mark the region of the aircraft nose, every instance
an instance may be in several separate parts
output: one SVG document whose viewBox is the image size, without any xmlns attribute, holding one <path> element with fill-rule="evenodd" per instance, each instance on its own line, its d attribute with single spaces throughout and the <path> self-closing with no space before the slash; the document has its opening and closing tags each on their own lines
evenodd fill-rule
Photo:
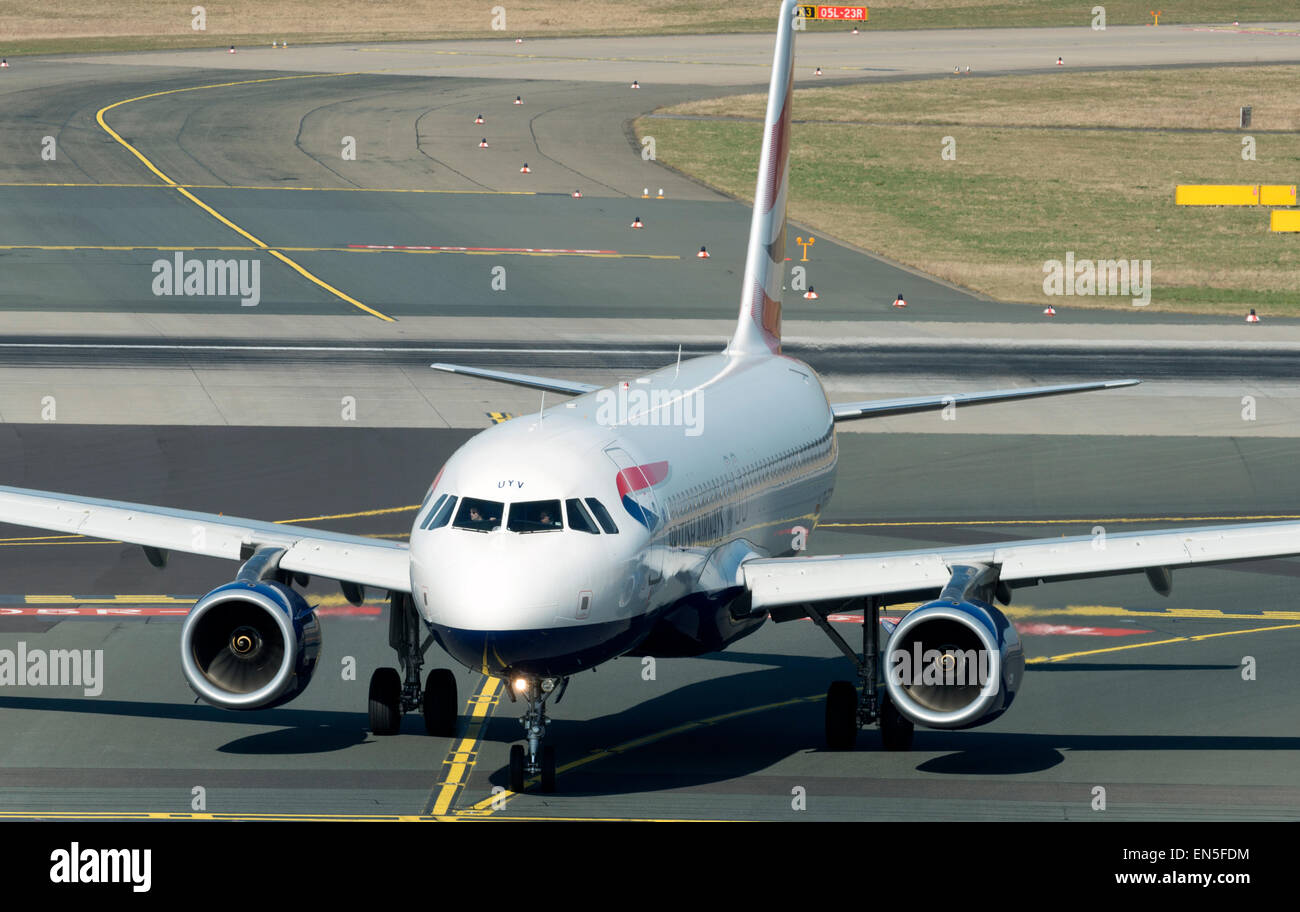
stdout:
<svg viewBox="0 0 1300 912">
<path fill-rule="evenodd" d="M 551 533 L 512 540 L 504 535 L 483 535 L 459 532 L 444 536 L 414 566 L 415 596 L 428 618 L 437 624 L 474 630 L 522 630 L 548 628 L 561 618 L 579 619 L 584 594 L 589 608 L 592 597 L 589 568 L 562 548 L 562 534 Z M 545 537 L 553 541 L 532 541 Z"/>
</svg>

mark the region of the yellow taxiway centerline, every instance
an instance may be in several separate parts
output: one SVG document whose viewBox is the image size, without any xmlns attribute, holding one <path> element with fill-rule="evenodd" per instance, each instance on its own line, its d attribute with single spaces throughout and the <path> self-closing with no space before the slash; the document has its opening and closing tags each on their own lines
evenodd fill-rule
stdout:
<svg viewBox="0 0 1300 912">
<path fill-rule="evenodd" d="M 104 114 L 118 107 L 138 101 L 170 95 L 216 88 L 300 79 L 326 78 L 361 74 L 357 73 L 338 73 L 334 74 L 304 74 L 228 82 L 160 91 L 118 101 L 101 108 L 96 115 L 97 122 L 111 137 L 130 152 L 166 185 L 174 189 L 217 220 L 296 271 L 305 278 L 349 304 L 386 322 L 397 322 L 391 317 L 371 308 L 313 274 L 291 258 L 272 248 L 201 200 L 182 185 L 173 180 L 163 172 L 147 157 L 108 125 Z"/>
<path fill-rule="evenodd" d="M 444 761 L 444 774 L 431 799 L 429 810 L 434 816 L 446 815 L 452 807 L 457 796 L 467 783 L 477 759 L 477 746 L 482 730 L 501 695 L 501 679 L 485 674 L 474 693 L 467 702 L 469 720 L 464 736 L 456 740 L 452 749 Z"/>
</svg>

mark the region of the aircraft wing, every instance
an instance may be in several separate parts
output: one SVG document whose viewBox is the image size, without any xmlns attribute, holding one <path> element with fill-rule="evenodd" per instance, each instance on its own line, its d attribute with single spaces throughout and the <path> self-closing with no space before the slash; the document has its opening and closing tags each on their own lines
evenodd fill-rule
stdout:
<svg viewBox="0 0 1300 912">
<path fill-rule="evenodd" d="M 440 371 L 477 377 L 538 389 L 577 395 L 593 392 L 603 388 L 598 385 L 548 378 L 525 374 L 439 363 L 435 363 L 430 366 Z"/>
<path fill-rule="evenodd" d="M 1046 386 L 968 393 L 960 393 L 834 404 L 832 408 L 834 420 L 839 421 L 904 414 L 945 408 L 951 405 L 963 405 L 984 404 L 1124 387 L 1135 385 L 1142 381 L 1134 379 L 1090 383 Z"/>
<path fill-rule="evenodd" d="M 175 551 L 245 561 L 257 547 L 269 546 L 287 549 L 278 565 L 283 569 L 398 592 L 410 592 L 409 552 L 406 544 L 335 532 L 315 530 L 291 525 L 19 488 L 0 486 L 0 522 L 135 544 L 162 552 Z"/>
<path fill-rule="evenodd" d="M 1107 535 L 1015 541 L 941 549 L 795 558 L 758 558 L 741 564 L 754 609 L 775 609 L 811 602 L 871 596 L 883 596 L 886 602 L 933 598 L 948 582 L 955 564 L 983 564 L 999 568 L 999 579 L 1011 589 L 1047 582 L 1072 580 L 1146 571 L 1157 591 L 1167 594 L 1173 568 L 1208 565 L 1300 555 L 1300 522 L 1265 523 L 1197 527 Z"/>
</svg>

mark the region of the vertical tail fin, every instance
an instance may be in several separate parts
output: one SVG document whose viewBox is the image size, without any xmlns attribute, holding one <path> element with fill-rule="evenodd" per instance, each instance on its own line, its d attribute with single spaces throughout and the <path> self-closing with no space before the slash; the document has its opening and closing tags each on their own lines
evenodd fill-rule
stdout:
<svg viewBox="0 0 1300 912">
<path fill-rule="evenodd" d="M 794 18 L 799 11 L 795 0 L 783 0 L 780 13 L 758 173 L 737 328 L 727 350 L 730 355 L 779 353 L 781 340 L 781 301 L 785 270 L 786 228 L 786 206 L 789 176 L 790 126 L 793 79 Z"/>
</svg>

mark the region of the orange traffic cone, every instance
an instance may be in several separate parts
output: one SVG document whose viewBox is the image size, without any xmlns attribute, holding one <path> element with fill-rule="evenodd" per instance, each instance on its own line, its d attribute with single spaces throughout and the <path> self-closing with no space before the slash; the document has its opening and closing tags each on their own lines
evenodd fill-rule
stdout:
<svg viewBox="0 0 1300 912">
<path fill-rule="evenodd" d="M 819 296 L 811 285 L 806 293 L 802 296 L 806 299 L 818 299 Z"/>
<path fill-rule="evenodd" d="M 1049 304 L 1044 310 L 1042 314 L 1049 316 L 1055 316 L 1056 312 L 1055 308 Z"/>
<path fill-rule="evenodd" d="M 521 168 L 519 172 L 525 174 L 532 173 L 526 161 Z"/>
<path fill-rule="evenodd" d="M 631 85 L 631 89 L 640 89 L 639 81 L 634 79 Z"/>
<path fill-rule="evenodd" d="M 905 308 L 907 304 L 903 297 L 901 292 L 894 301 L 892 306 L 899 308 Z"/>
<path fill-rule="evenodd" d="M 574 190 L 571 197 L 577 199 L 582 198 L 582 194 L 580 190 Z"/>
<path fill-rule="evenodd" d="M 489 145 L 485 137 L 479 142 L 479 148 L 489 148 Z"/>
<path fill-rule="evenodd" d="M 1059 55 L 1057 60 L 1056 65 L 1061 66 L 1063 66 L 1063 59 Z"/>
<path fill-rule="evenodd" d="M 1255 309 L 1251 308 L 1246 318 L 1246 323 L 1256 323 L 1260 322 L 1258 315 L 1256 313 Z"/>
<path fill-rule="evenodd" d="M 659 188 L 657 196 L 658 199 L 663 199 L 664 197 L 664 192 L 662 188 Z"/>
<path fill-rule="evenodd" d="M 703 244 L 696 256 L 701 259 L 709 258 L 710 254 L 707 252 L 706 248 Z"/>
<path fill-rule="evenodd" d="M 642 222 L 638 216 L 636 216 L 630 226 L 632 228 L 636 229 L 640 229 L 644 227 Z"/>
<path fill-rule="evenodd" d="M 648 199 L 650 195 L 649 196 L 648 188 L 644 188 L 642 198 L 644 199 Z"/>
<path fill-rule="evenodd" d="M 521 96 L 517 96 L 514 102 L 515 105 L 521 105 L 523 104 Z"/>
<path fill-rule="evenodd" d="M 474 123 L 477 124 L 482 124 L 485 122 L 483 116 L 480 114 L 476 116 Z"/>
</svg>

